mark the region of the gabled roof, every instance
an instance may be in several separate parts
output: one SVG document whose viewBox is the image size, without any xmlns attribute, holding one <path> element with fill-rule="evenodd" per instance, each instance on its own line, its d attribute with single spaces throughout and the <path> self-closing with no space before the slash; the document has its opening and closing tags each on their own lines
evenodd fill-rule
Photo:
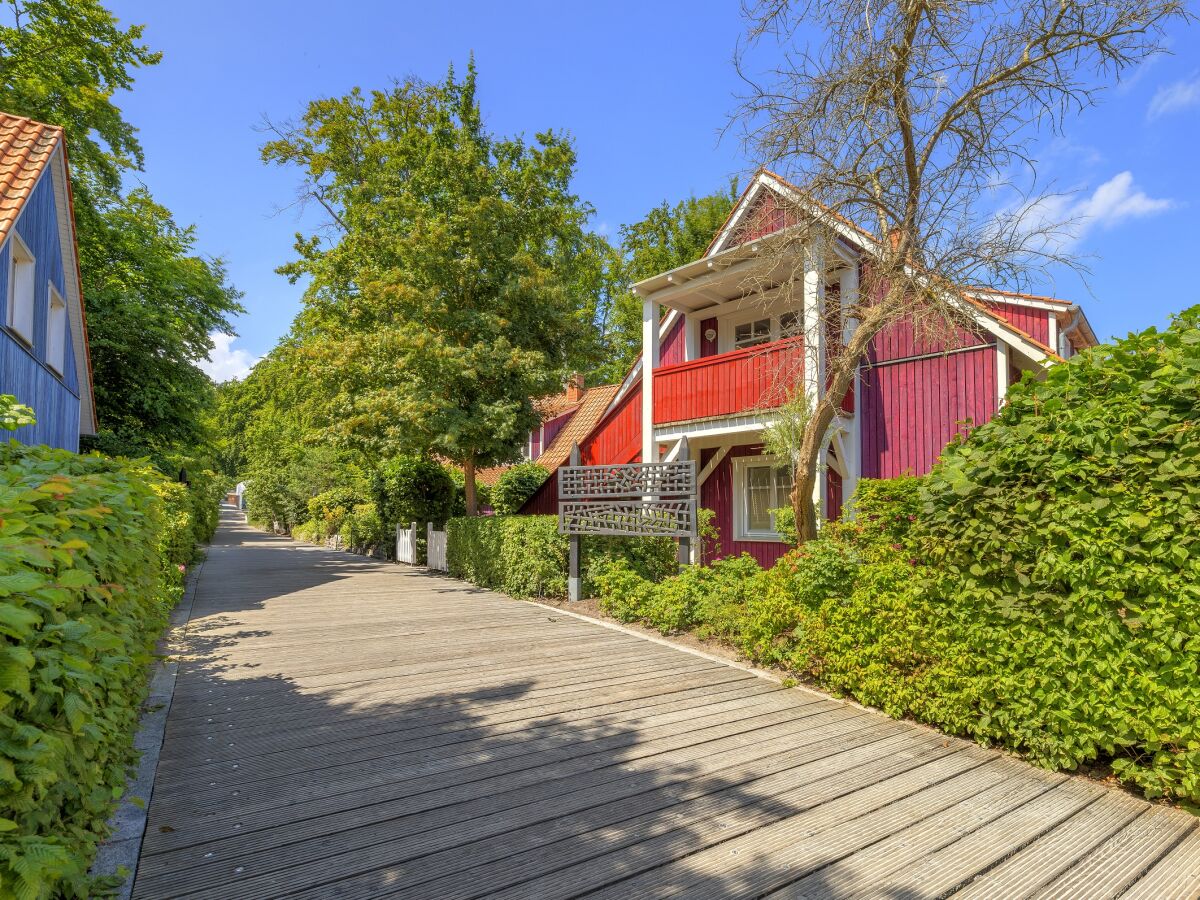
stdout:
<svg viewBox="0 0 1200 900">
<path fill-rule="evenodd" d="M 78 253 L 72 191 L 64 132 L 61 127 L 37 122 L 28 118 L 0 112 L 0 247 L 9 238 L 26 203 L 42 177 L 52 177 L 57 209 L 59 237 L 63 255 L 65 292 L 77 373 L 80 404 L 80 434 L 95 434 L 97 430 L 92 373 Z"/>
<path fill-rule="evenodd" d="M 568 461 L 573 444 L 582 441 L 602 417 L 620 388 L 620 384 L 611 384 L 587 389 L 578 410 L 544 450 L 536 461 L 552 473 Z"/>
<path fill-rule="evenodd" d="M 0 245 L 8 237 L 21 211 L 64 135 L 61 128 L 0 112 Z"/>
<path fill-rule="evenodd" d="M 534 401 L 534 408 L 541 414 L 543 423 L 573 412 L 572 416 L 535 461 L 552 473 L 568 460 L 573 443 L 583 440 L 601 418 L 619 389 L 619 383 L 586 388 L 581 399 L 571 399 L 572 395 L 569 390 Z M 512 466 L 500 465 L 478 470 L 476 476 L 478 483 L 491 486 Z"/>
</svg>

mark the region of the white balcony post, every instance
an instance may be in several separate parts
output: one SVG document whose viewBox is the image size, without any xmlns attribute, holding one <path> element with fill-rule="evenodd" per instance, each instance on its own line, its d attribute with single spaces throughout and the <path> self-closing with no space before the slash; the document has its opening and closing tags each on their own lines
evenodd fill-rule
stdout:
<svg viewBox="0 0 1200 900">
<path fill-rule="evenodd" d="M 654 436 L 653 415 L 653 393 L 654 371 L 658 367 L 660 349 L 657 304 L 652 298 L 647 297 L 643 299 L 642 329 L 643 333 L 642 370 L 642 463 L 657 462 L 657 448 Z"/>
<path fill-rule="evenodd" d="M 692 361 L 699 358 L 700 320 L 696 316 L 680 313 L 684 317 L 685 361 Z"/>
<path fill-rule="evenodd" d="M 861 416 L 859 407 L 860 397 L 858 368 L 857 363 L 852 390 L 854 399 L 854 412 L 850 423 L 848 440 L 843 441 L 843 451 L 847 458 L 842 460 L 845 473 L 843 479 L 843 507 L 851 499 L 861 473 Z M 840 278 L 840 301 L 842 309 L 843 337 L 843 345 L 847 344 L 852 336 L 858 324 L 847 312 L 857 304 L 859 289 L 859 271 L 857 262 L 854 262 L 843 271 Z"/>
<path fill-rule="evenodd" d="M 805 249 L 805 267 L 803 279 L 804 376 L 804 384 L 809 398 L 810 406 L 814 406 L 825 386 L 825 340 L 823 322 L 825 296 L 823 259 L 820 247 L 810 244 Z M 826 505 L 826 482 L 824 468 L 826 461 L 826 451 L 822 447 L 813 492 L 813 500 L 819 520 L 823 516 Z"/>
</svg>

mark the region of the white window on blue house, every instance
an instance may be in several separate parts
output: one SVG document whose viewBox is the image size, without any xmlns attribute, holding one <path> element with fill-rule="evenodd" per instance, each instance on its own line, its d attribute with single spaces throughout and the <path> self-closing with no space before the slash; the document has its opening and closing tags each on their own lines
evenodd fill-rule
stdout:
<svg viewBox="0 0 1200 900">
<path fill-rule="evenodd" d="M 46 363 L 59 375 L 64 374 L 67 338 L 67 313 L 65 301 L 52 283 L 49 288 L 49 298 L 47 324 L 47 338 Z"/>
<path fill-rule="evenodd" d="M 734 528 L 736 540 L 754 540 L 777 541 L 781 539 L 776 529 L 772 510 L 788 506 L 793 482 L 791 469 L 774 458 L 765 456 L 735 457 L 733 466 L 734 486 Z"/>
<path fill-rule="evenodd" d="M 34 334 L 35 272 L 35 259 L 19 236 L 14 232 L 10 242 L 10 264 L 7 312 L 7 327 L 26 344 L 32 346 Z"/>
</svg>

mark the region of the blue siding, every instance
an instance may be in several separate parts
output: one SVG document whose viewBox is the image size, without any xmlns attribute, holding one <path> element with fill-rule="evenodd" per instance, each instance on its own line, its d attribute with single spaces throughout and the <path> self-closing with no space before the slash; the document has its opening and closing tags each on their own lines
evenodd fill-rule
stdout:
<svg viewBox="0 0 1200 900">
<path fill-rule="evenodd" d="M 0 327 L 0 393 L 12 394 L 35 411 L 39 424 L 13 432 L 12 436 L 25 443 L 41 443 L 77 451 L 79 444 L 80 404 L 72 335 L 68 329 L 63 377 L 59 377 L 45 364 L 50 282 L 66 298 L 64 259 L 59 236 L 57 213 L 51 173 L 47 170 L 27 201 L 15 228 L 36 259 L 35 288 L 34 345 L 28 348 L 6 330 Z M 0 323 L 6 322 L 9 284 L 10 247 L 8 241 L 0 252 Z"/>
</svg>

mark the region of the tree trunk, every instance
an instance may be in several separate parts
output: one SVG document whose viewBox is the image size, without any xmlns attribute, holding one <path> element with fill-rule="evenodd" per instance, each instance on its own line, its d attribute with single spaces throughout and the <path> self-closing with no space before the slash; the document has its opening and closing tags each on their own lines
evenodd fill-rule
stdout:
<svg viewBox="0 0 1200 900">
<path fill-rule="evenodd" d="M 463 462 L 465 503 L 467 516 L 473 516 L 478 515 L 476 491 L 476 474 L 474 457 L 470 456 Z"/>
<path fill-rule="evenodd" d="M 795 520 L 798 543 L 804 543 L 817 537 L 820 511 L 816 509 L 813 500 L 821 451 L 828 441 L 828 431 L 837 413 L 842 399 L 853 384 L 859 360 L 864 356 L 872 340 L 891 321 L 890 312 L 896 299 L 889 293 L 885 301 L 870 308 L 856 327 L 850 340 L 833 359 L 827 360 L 827 386 L 817 397 L 812 415 L 807 422 L 802 437 L 794 474 L 794 485 L 790 498 Z"/>
</svg>

